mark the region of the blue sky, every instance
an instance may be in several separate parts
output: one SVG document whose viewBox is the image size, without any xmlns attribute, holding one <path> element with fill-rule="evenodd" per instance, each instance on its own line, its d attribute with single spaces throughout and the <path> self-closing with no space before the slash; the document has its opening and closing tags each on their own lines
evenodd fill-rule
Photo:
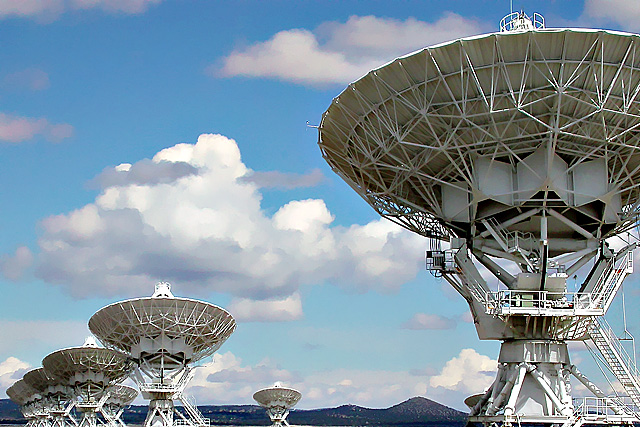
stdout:
<svg viewBox="0 0 640 427">
<path fill-rule="evenodd" d="M 493 31 L 509 9 L 508 1 L 240 1 L 52 0 L 48 2 L 0 1 L 0 153 L 2 157 L 0 201 L 0 384 L 4 389 L 29 366 L 36 366 L 51 350 L 83 343 L 88 318 L 102 306 L 122 298 L 150 295 L 156 280 L 171 280 L 175 295 L 202 298 L 227 308 L 240 320 L 237 331 L 196 377 L 192 391 L 201 403 L 250 403 L 253 391 L 279 380 L 301 389 L 305 396 L 299 406 L 308 408 L 349 403 L 382 408 L 419 394 L 463 409 L 462 399 L 490 383 L 498 349 L 497 342 L 479 342 L 462 298 L 422 269 L 426 242 L 383 221 L 327 167 L 317 147 L 316 125 L 331 101 L 349 83 L 373 67 L 421 47 L 468 35 Z M 634 0 L 514 1 L 514 7 L 544 14 L 548 26 L 584 26 L 639 31 L 640 10 Z M 573 361 L 583 359 L 588 368 L 588 354 L 578 351 Z"/>
</svg>

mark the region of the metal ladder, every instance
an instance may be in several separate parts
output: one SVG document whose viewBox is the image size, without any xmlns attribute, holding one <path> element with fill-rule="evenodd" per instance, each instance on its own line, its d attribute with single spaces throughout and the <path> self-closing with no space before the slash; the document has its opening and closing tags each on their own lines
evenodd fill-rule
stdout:
<svg viewBox="0 0 640 427">
<path fill-rule="evenodd" d="M 616 335 L 603 317 L 596 317 L 592 323 L 589 331 L 592 340 L 610 368 L 612 372 L 620 382 L 635 406 L 640 407 L 640 380 L 638 377 L 638 371 L 634 359 L 628 353 Z"/>
</svg>

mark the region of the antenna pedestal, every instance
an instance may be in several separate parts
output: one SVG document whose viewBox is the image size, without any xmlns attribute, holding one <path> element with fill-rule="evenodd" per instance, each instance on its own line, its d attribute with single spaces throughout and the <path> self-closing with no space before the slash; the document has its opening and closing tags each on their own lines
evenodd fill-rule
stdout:
<svg viewBox="0 0 640 427">
<path fill-rule="evenodd" d="M 272 427 L 289 427 L 289 423 L 285 420 L 289 414 L 289 409 L 282 407 L 271 407 L 267 409 L 267 413 L 270 418 L 272 422 Z"/>
<path fill-rule="evenodd" d="M 144 425 L 146 427 L 152 427 L 173 426 L 174 414 L 175 406 L 174 408 L 173 399 L 164 396 L 163 398 L 159 398 L 151 399 L 149 405 L 149 410 Z"/>
<path fill-rule="evenodd" d="M 570 395 L 571 391 L 569 380 L 570 362 L 566 343 L 561 341 L 541 340 L 514 340 L 503 342 L 500 353 L 498 373 L 493 384 L 471 410 L 470 421 L 481 422 L 500 421 L 506 425 L 517 421 L 535 423 L 548 422 L 550 418 L 563 423 L 573 416 L 573 407 Z"/>
<path fill-rule="evenodd" d="M 133 299 L 112 304 L 98 311 L 89 321 L 89 328 L 105 345 L 127 353 L 137 366 L 133 376 L 144 398 L 150 400 L 149 411 L 144 427 L 172 427 L 178 424 L 194 427 L 209 425 L 210 421 L 202 416 L 193 401 L 186 399 L 182 393 L 193 375 L 191 366 L 198 361 L 212 355 L 235 330 L 235 320 L 226 310 L 206 302 L 174 297 L 167 282 L 161 282 L 156 285 L 154 294 L 150 297 Z M 177 398 L 183 405 L 186 415 L 176 410 L 173 402 Z M 174 421 L 175 415 L 181 418 Z"/>
<path fill-rule="evenodd" d="M 95 404 L 78 404 L 76 407 L 82 414 L 81 420 L 78 427 L 96 427 L 98 424 L 97 412 L 97 408 Z"/>
<path fill-rule="evenodd" d="M 255 393 L 253 397 L 260 405 L 266 409 L 267 414 L 272 422 L 272 427 L 288 427 L 289 423 L 285 420 L 289 414 L 290 409 L 296 405 L 302 396 L 300 392 L 294 389 L 282 386 L 280 382 L 276 382 L 273 387 L 262 389 Z"/>
</svg>

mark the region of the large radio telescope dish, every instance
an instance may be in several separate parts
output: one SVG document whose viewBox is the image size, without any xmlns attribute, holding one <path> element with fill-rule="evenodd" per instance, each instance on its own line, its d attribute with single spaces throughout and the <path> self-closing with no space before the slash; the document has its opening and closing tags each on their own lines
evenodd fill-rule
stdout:
<svg viewBox="0 0 640 427">
<path fill-rule="evenodd" d="M 47 373 L 45 369 L 41 367 L 32 370 L 25 373 L 23 379 L 25 383 L 37 391 L 37 392 L 42 393 L 50 386 L 54 386 L 60 384 L 60 382 Z"/>
<path fill-rule="evenodd" d="M 502 340 L 496 379 L 490 388 L 466 401 L 472 404 L 469 421 L 488 425 L 606 423 L 635 422 L 640 415 L 633 407 L 613 403 L 571 363 L 566 341 L 591 339 L 636 407 L 640 407 L 640 378 L 635 363 L 602 318 L 628 274 L 633 271 L 633 242 L 616 251 L 608 246 L 607 238 L 620 235 L 638 225 L 640 204 L 640 36 L 613 31 L 580 29 L 545 29 L 542 16 L 515 12 L 502 19 L 501 32 L 470 37 L 419 50 L 374 70 L 352 84 L 332 101 L 319 126 L 319 146 L 329 166 L 381 215 L 431 240 L 426 258 L 428 270 L 447 281 L 468 302 L 480 340 Z M 578 380 L 597 398 L 598 408 L 572 401 L 570 377 Z M 588 275 L 574 292 L 567 290 L 567 280 L 594 260 Z M 603 409 L 614 416 L 596 419 Z M 482 265 L 490 275 L 482 275 L 475 263 Z"/>
<path fill-rule="evenodd" d="M 141 339 L 154 340 L 160 336 L 183 340 L 188 350 L 184 355 L 184 363 L 195 362 L 213 354 L 229 337 L 234 332 L 236 325 L 232 316 L 225 310 L 215 305 L 206 302 L 184 298 L 179 298 L 166 295 L 132 299 L 119 302 L 106 306 L 94 314 L 89 321 L 89 328 L 104 345 L 129 353 L 136 359 L 141 357 Z"/>
<path fill-rule="evenodd" d="M 91 389 L 96 392 L 95 385 L 100 391 L 110 385 L 121 381 L 126 378 L 133 368 L 132 363 L 128 356 L 120 352 L 110 349 L 87 345 L 79 347 L 74 347 L 58 350 L 46 356 L 42 362 L 44 367 L 49 373 L 65 383 L 73 386 L 78 385 L 89 394 Z"/>
<path fill-rule="evenodd" d="M 209 421 L 202 416 L 197 407 L 184 398 L 183 392 L 193 374 L 191 365 L 216 352 L 235 330 L 236 322 L 226 310 L 210 303 L 191 299 L 173 297 L 169 283 L 161 282 L 156 285 L 154 294 L 150 297 L 131 299 L 109 305 L 96 312 L 89 321 L 89 328 L 105 346 L 127 352 L 136 363 L 135 375 L 132 376 L 139 386 L 144 398 L 150 400 L 145 427 L 173 426 L 173 418 L 176 413 L 191 427 L 208 425 Z M 189 417 L 175 410 L 174 399 L 181 400 Z"/>
<path fill-rule="evenodd" d="M 421 235 L 447 239 L 451 236 L 469 238 L 486 229 L 480 220 L 493 216 L 500 222 L 532 209 L 551 208 L 586 230 L 581 234 L 556 217 L 549 217 L 549 237 L 585 240 L 588 234 L 604 238 L 627 230 L 638 221 L 640 150 L 640 72 L 640 36 L 603 30 L 573 29 L 547 29 L 534 31 L 489 34 L 449 42 L 402 57 L 365 75 L 341 93 L 324 114 L 320 128 L 319 146 L 330 167 L 382 215 Z M 583 176 L 590 173 L 603 177 L 595 186 Z M 562 253 L 567 250 L 550 242 L 550 252 Z M 519 223 L 518 230 L 536 232 L 536 228 Z"/>
</svg>

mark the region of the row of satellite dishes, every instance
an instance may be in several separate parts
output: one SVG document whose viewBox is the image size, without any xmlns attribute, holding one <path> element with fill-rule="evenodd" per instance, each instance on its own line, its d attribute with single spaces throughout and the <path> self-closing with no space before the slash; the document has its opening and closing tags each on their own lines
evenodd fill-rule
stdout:
<svg viewBox="0 0 640 427">
<path fill-rule="evenodd" d="M 19 406 L 30 427 L 126 427 L 121 418 L 123 411 L 138 397 L 138 389 L 122 384 L 127 378 L 133 379 L 144 399 L 151 401 L 144 427 L 160 427 L 177 426 L 200 427 L 210 425 L 210 420 L 202 415 L 193 401 L 185 396 L 184 391 L 194 373 L 194 364 L 216 352 L 235 330 L 237 324 L 231 314 L 216 305 L 191 299 L 173 297 L 168 283 L 159 282 L 152 297 L 130 299 L 106 306 L 94 314 L 89 321 L 89 329 L 105 347 L 99 347 L 93 337 L 87 338 L 84 345 L 55 351 L 43 358 L 42 367 L 30 371 L 7 389 L 7 395 Z M 286 419 L 290 409 L 301 399 L 301 392 L 277 384 L 254 393 L 254 399 L 265 408 L 275 427 L 288 426 Z M 183 411 L 176 408 L 173 401 L 180 401 Z"/>
</svg>

